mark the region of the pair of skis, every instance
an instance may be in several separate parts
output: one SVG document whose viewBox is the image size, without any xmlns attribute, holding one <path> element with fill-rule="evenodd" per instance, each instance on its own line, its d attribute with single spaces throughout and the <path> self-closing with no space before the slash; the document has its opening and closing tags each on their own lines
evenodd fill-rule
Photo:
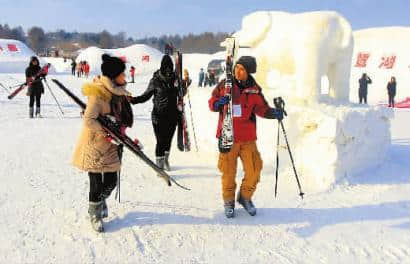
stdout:
<svg viewBox="0 0 410 264">
<path fill-rule="evenodd" d="M 233 123 L 232 108 L 233 110 L 232 101 L 233 73 L 233 69 L 239 47 L 235 42 L 235 38 L 230 37 L 225 40 L 224 44 L 226 48 L 226 67 L 225 71 L 226 77 L 225 83 L 224 96 L 227 96 L 229 99 L 229 103 L 223 106 L 223 119 L 220 136 L 218 140 L 218 148 L 221 153 L 226 153 L 230 151 L 234 143 L 234 136 Z"/>
<path fill-rule="evenodd" d="M 42 75 L 47 75 L 48 71 L 49 66 L 50 68 L 50 64 L 46 64 L 46 65 L 42 67 L 40 71 L 35 75 L 34 79 L 31 83 L 27 83 L 27 81 L 19 85 L 16 86 L 20 86 L 12 92 L 8 97 L 9 100 L 13 99 L 14 97 L 24 89 L 27 87 L 30 87 L 32 84 L 43 81 L 42 80 Z"/>
<path fill-rule="evenodd" d="M 178 123 L 177 130 L 177 145 L 179 150 L 187 152 L 191 150 L 191 144 L 189 135 L 185 109 L 184 96 L 187 92 L 188 96 L 189 106 L 190 106 L 191 120 L 194 134 L 194 138 L 197 152 L 198 150 L 198 146 L 196 140 L 192 110 L 189 97 L 189 93 L 187 89 L 189 85 L 189 80 L 183 80 L 182 54 L 178 50 L 175 55 L 175 69 L 176 79 L 178 90 L 178 95 L 177 106 L 179 113 Z"/>
<path fill-rule="evenodd" d="M 118 143 L 124 146 L 142 160 L 149 166 L 161 177 L 167 182 L 168 186 L 171 186 L 171 182 L 172 182 L 181 188 L 187 190 L 191 190 L 181 185 L 174 179 L 170 176 L 163 170 L 156 165 L 152 160 L 148 158 L 138 145 L 130 138 L 126 135 L 122 134 L 119 127 L 117 123 L 113 121 L 109 118 L 105 116 L 98 116 L 97 120 L 108 134 Z M 84 111 L 87 105 L 83 102 L 59 81 L 55 79 L 51 80 L 72 99 L 73 99 Z"/>
</svg>

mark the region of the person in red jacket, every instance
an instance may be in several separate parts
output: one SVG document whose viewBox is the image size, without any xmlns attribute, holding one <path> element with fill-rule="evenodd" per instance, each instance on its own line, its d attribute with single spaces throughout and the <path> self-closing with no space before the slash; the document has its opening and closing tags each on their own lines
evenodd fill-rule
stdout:
<svg viewBox="0 0 410 264">
<path fill-rule="evenodd" d="M 260 178 L 260 174 L 263 164 L 261 157 L 256 144 L 256 115 L 265 118 L 283 120 L 283 110 L 270 107 L 263 96 L 262 91 L 254 79 L 251 74 L 256 72 L 256 61 L 254 57 L 248 56 L 241 56 L 235 65 L 232 92 L 234 139 L 234 144 L 229 152 L 219 154 L 218 167 L 222 174 L 222 194 L 224 202 L 225 214 L 228 219 L 234 217 L 236 183 L 235 181 L 238 157 L 242 158 L 241 159 L 244 171 L 244 175 L 237 200 L 252 217 L 256 214 L 256 209 L 251 199 L 255 191 Z M 225 80 L 221 80 L 213 91 L 211 97 L 208 102 L 210 110 L 215 112 L 219 112 L 219 119 L 217 129 L 217 138 L 220 137 L 223 120 L 223 106 L 229 103 L 229 97 L 224 94 L 225 90 Z"/>
</svg>

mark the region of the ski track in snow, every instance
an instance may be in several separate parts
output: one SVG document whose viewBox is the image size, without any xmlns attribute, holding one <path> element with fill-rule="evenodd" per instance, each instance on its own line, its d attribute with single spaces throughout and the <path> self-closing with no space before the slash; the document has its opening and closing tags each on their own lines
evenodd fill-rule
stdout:
<svg viewBox="0 0 410 264">
<path fill-rule="evenodd" d="M 396 116 L 392 123 L 392 146 L 386 162 L 378 168 L 371 168 L 359 175 L 351 175 L 325 192 L 307 193 L 304 200 L 299 199 L 293 176 L 283 175 L 279 187 L 279 197 L 274 199 L 273 158 L 262 153 L 273 153 L 271 145 L 259 142 L 264 161 L 264 169 L 254 200 L 258 210 L 257 216 L 251 217 L 237 204 L 236 218 L 228 220 L 223 215 L 219 173 L 216 168 L 217 154 L 214 136 L 216 120 L 195 119 L 197 127 L 206 127 L 197 133 L 200 150 L 197 154 L 193 144 L 191 153 L 183 153 L 173 149 L 171 156 L 172 175 L 182 184 L 190 187 L 193 191 L 185 191 L 175 186 L 169 187 L 146 166 L 129 152 L 124 152 L 121 180 L 121 204 L 114 200 L 115 190 L 108 201 L 109 215 L 105 225 L 106 232 L 100 235 L 92 231 L 87 214 L 88 180 L 86 173 L 74 169 L 70 164 L 72 152 L 81 128 L 80 109 L 48 80 L 65 113 L 63 117 L 46 87 L 42 109 L 43 119 L 28 119 L 28 98 L 22 92 L 10 102 L 4 90 L 0 90 L 1 151 L 0 156 L 1 175 L 0 196 L 0 263 L 251 263 L 404 263 L 410 261 L 410 177 L 408 159 L 410 152 L 409 128 L 405 125 L 409 119 L 410 111 L 396 109 Z M 146 153 L 153 158 L 155 144 L 150 117 L 151 103 L 133 106 L 136 123 L 128 132 L 131 136 L 137 136 L 144 144 Z M 211 89 L 192 87 L 190 92 L 194 114 L 202 118 Z M 55 75 L 60 81 L 79 95 L 83 80 L 64 75 Z M 0 83 L 10 86 L 23 79 L 21 74 L 0 74 Z M 138 95 L 145 90 L 149 76 L 145 76 L 143 80 L 129 86 L 131 92 Z"/>
</svg>

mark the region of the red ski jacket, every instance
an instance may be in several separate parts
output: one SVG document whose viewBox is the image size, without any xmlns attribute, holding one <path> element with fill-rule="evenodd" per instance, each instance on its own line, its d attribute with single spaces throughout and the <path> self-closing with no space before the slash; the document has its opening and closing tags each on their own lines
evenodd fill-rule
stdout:
<svg viewBox="0 0 410 264">
<path fill-rule="evenodd" d="M 255 114 L 261 117 L 265 117 L 265 113 L 271 109 L 265 99 L 260 88 L 250 75 L 250 79 L 247 86 L 242 86 L 235 81 L 232 88 L 233 102 L 232 100 L 233 107 L 232 111 L 234 132 L 234 143 L 250 141 L 253 141 L 257 139 L 256 132 L 256 118 Z M 222 80 L 213 91 L 211 97 L 208 102 L 210 110 L 217 113 L 218 109 L 214 109 L 214 103 L 220 99 L 220 97 L 224 96 L 225 88 L 225 80 Z M 222 108 L 219 112 L 219 118 L 216 137 L 219 138 L 223 121 L 223 111 Z"/>
</svg>

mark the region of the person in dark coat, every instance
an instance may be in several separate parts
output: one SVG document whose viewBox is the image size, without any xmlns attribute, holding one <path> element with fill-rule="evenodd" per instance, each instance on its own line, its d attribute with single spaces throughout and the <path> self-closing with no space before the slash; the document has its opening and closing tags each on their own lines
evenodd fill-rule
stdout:
<svg viewBox="0 0 410 264">
<path fill-rule="evenodd" d="M 153 95 L 153 108 L 151 116 L 155 135 L 157 143 L 155 151 L 157 166 L 166 170 L 170 170 L 169 157 L 172 139 L 175 132 L 179 116 L 179 112 L 177 108 L 178 90 L 175 84 L 176 76 L 173 69 L 173 63 L 171 57 L 168 55 L 164 55 L 162 59 L 160 69 L 154 73 L 145 92 L 139 96 L 130 98 L 130 102 L 133 104 L 137 104 L 147 102 Z M 186 79 L 183 83 L 184 95 L 185 95 L 189 84 Z"/>
<path fill-rule="evenodd" d="M 359 80 L 359 102 L 361 105 L 362 101 L 366 104 L 367 104 L 368 85 L 372 83 L 372 80 L 368 77 L 366 73 L 363 73 L 362 77 Z"/>
<path fill-rule="evenodd" d="M 72 60 L 71 66 L 72 68 L 72 75 L 75 76 L 76 68 L 77 64 L 73 58 Z"/>
<path fill-rule="evenodd" d="M 41 117 L 40 113 L 41 101 L 41 96 L 44 92 L 44 88 L 41 79 L 45 75 L 40 74 L 41 68 L 39 64 L 39 61 L 37 57 L 33 56 L 30 60 L 29 66 L 25 70 L 26 81 L 28 88 L 27 95 L 30 96 L 29 105 L 29 118 L 33 118 L 34 111 L 33 106 L 34 108 L 34 102 L 36 103 L 36 107 L 35 116 L 37 117 Z"/>
<path fill-rule="evenodd" d="M 394 98 L 396 94 L 396 80 L 394 76 L 392 76 L 390 82 L 388 82 L 387 87 L 388 95 L 389 107 L 393 107 L 394 109 Z"/>
<path fill-rule="evenodd" d="M 201 68 L 199 74 L 199 81 L 198 86 L 201 87 L 202 87 L 204 80 L 205 74 L 203 70 L 203 68 Z"/>
</svg>

